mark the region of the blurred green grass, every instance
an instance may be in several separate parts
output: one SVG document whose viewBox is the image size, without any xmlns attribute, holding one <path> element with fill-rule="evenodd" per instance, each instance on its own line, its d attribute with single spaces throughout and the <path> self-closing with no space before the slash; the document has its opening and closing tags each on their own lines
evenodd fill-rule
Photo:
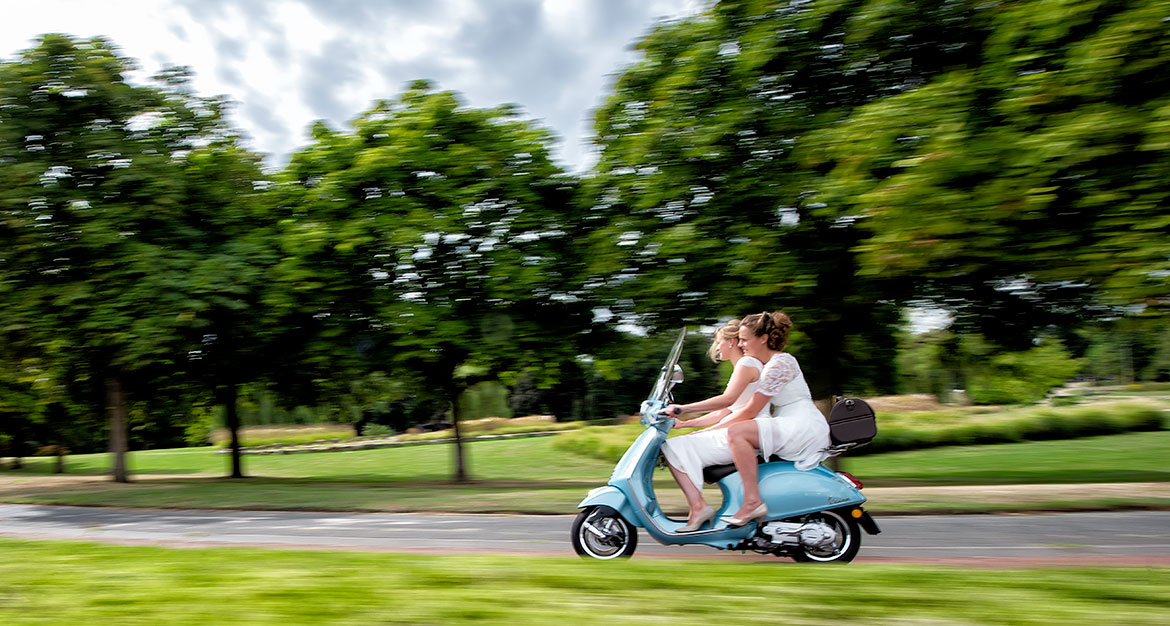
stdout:
<svg viewBox="0 0 1170 626">
<path fill-rule="evenodd" d="M 341 452 L 244 456 L 245 479 L 227 479 L 230 458 L 209 448 L 133 452 L 129 460 L 133 483 L 119 484 L 105 479 L 110 460 L 107 454 L 69 456 L 69 475 L 52 476 L 52 459 L 30 459 L 26 470 L 0 470 L 0 502 L 196 508 L 571 513 L 590 488 L 605 484 L 613 466 L 598 459 L 564 452 L 555 443 L 558 436 L 469 442 L 465 448 L 473 481 L 468 484 L 451 483 L 454 449 L 449 443 Z M 1170 482 L 1165 460 L 1170 447 L 1170 430 L 1053 441 L 937 448 L 842 459 L 842 468 L 861 478 L 868 487 L 938 485 L 1063 484 L 1085 482 Z M 1089 494 L 1063 501 L 1059 508 L 1101 508 L 1105 506 L 1166 506 L 1164 498 L 1150 498 L 1137 491 L 1104 502 L 1099 495 Z M 654 486 L 666 510 L 682 509 L 682 496 L 665 470 L 659 470 Z M 931 511 L 946 503 L 919 501 L 899 506 L 898 512 Z M 989 498 L 984 506 L 965 504 L 975 510 L 1020 508 L 1008 500 Z"/>
<path fill-rule="evenodd" d="M 1008 570 L 853 564 L 845 567 L 803 566 L 783 561 L 757 563 L 638 559 L 620 562 L 585 562 L 574 557 L 432 556 L 356 552 L 267 550 L 248 548 L 176 549 L 71 542 L 0 540 L 0 623 L 13 626 L 86 623 L 127 625 L 146 624 L 546 624 L 573 621 L 614 624 L 833 624 L 837 623 L 1026 624 L 1094 623 L 1163 624 L 1170 622 L 1170 569 L 1117 567 Z"/>
</svg>

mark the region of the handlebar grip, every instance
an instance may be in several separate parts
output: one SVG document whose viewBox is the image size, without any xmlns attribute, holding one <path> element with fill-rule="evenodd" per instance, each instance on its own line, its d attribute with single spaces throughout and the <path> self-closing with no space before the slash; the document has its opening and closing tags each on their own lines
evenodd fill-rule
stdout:
<svg viewBox="0 0 1170 626">
<path fill-rule="evenodd" d="M 679 407 L 675 407 L 672 412 L 674 415 L 678 415 L 681 413 L 681 409 Z"/>
</svg>

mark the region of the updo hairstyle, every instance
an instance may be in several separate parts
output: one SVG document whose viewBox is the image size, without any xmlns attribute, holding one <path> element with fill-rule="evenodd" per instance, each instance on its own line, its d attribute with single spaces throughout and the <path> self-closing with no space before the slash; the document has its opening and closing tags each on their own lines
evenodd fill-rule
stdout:
<svg viewBox="0 0 1170 626">
<path fill-rule="evenodd" d="M 711 360 L 717 363 L 720 361 L 720 355 L 718 349 L 718 344 L 723 340 L 737 338 L 741 324 L 740 320 L 732 319 L 716 330 L 713 335 L 714 339 L 707 353 Z"/>
<path fill-rule="evenodd" d="M 783 311 L 777 311 L 748 315 L 742 320 L 741 325 L 749 330 L 756 336 L 767 336 L 767 348 L 775 351 L 782 351 L 787 343 L 792 323 L 789 317 Z"/>
</svg>

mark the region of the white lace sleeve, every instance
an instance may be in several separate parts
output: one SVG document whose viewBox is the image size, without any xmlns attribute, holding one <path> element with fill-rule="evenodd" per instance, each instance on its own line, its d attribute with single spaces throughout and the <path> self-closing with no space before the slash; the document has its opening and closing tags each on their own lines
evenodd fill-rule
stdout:
<svg viewBox="0 0 1170 626">
<path fill-rule="evenodd" d="M 800 374 L 799 366 L 795 358 L 787 353 L 782 353 L 766 363 L 761 376 L 761 382 L 756 391 L 767 396 L 774 396 L 784 386 L 796 378 Z"/>
</svg>

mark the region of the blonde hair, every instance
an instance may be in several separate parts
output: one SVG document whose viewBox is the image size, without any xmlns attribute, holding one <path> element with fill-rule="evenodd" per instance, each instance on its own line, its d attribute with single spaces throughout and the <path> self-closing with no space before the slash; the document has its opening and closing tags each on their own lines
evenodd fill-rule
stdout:
<svg viewBox="0 0 1170 626">
<path fill-rule="evenodd" d="M 717 363 L 720 361 L 718 346 L 721 341 L 725 339 L 733 339 L 738 337 L 738 333 L 741 323 L 739 319 L 732 319 L 717 329 L 713 335 L 714 339 L 707 353 L 711 360 Z"/>
</svg>

